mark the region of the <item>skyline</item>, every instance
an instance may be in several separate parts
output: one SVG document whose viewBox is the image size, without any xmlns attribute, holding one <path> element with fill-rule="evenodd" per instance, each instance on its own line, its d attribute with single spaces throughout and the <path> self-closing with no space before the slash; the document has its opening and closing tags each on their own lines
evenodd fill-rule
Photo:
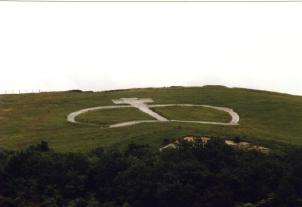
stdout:
<svg viewBox="0 0 302 207">
<path fill-rule="evenodd" d="M 204 3 L 200 4 L 172 3 L 167 4 L 137 3 L 118 4 L 110 3 L 103 4 L 93 3 L 28 3 L 0 2 L 0 93 L 15 91 L 51 91 L 77 89 L 98 91 L 128 88 L 159 87 L 176 85 L 185 86 L 220 85 L 265 90 L 302 95 L 301 72 L 302 64 L 302 29 L 300 25 L 302 18 L 302 3 L 261 3 L 261 7 L 256 3 L 235 4 L 231 3 L 219 4 Z"/>
<path fill-rule="evenodd" d="M 91 89 L 71 88 L 62 89 L 54 90 L 44 90 L 40 89 L 24 90 L 14 90 L 8 91 L 10 90 L 5 90 L 0 92 L 0 95 L 24 94 L 44 93 L 59 92 L 78 90 L 85 92 L 104 92 L 109 91 L 128 90 L 135 89 L 152 88 L 156 88 L 177 87 L 183 87 L 187 88 L 194 87 L 218 86 L 229 88 L 238 88 L 251 90 L 262 91 L 272 92 L 275 93 L 286 94 L 294 96 L 302 96 L 301 94 L 296 94 L 284 91 L 278 91 L 274 90 L 257 88 L 245 87 L 231 86 L 215 84 L 206 84 L 202 85 L 173 85 L 157 86 L 153 86 L 135 87 L 115 88 L 100 90 L 94 89 L 96 90 Z"/>
</svg>

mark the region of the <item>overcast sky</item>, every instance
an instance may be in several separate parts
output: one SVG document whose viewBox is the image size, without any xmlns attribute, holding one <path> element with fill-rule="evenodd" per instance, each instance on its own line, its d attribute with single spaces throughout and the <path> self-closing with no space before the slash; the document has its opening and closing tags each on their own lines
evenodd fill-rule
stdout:
<svg viewBox="0 0 302 207">
<path fill-rule="evenodd" d="M 84 90 L 101 90 L 136 87 L 181 85 L 188 86 L 192 85 L 197 86 L 212 84 L 270 90 L 302 95 L 302 3 L 22 3 L 0 2 L 0 93 L 14 91 L 83 89 Z"/>
</svg>

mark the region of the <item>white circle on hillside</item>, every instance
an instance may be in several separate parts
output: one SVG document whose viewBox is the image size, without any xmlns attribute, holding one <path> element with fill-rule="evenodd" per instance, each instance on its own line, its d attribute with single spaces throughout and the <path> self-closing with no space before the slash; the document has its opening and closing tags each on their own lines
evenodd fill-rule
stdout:
<svg viewBox="0 0 302 207">
<path fill-rule="evenodd" d="M 119 99 L 115 99 L 111 101 L 116 104 L 129 104 L 127 105 L 121 105 L 101 106 L 82 109 L 71 113 L 67 117 L 67 121 L 73 123 L 80 124 L 84 124 L 86 123 L 76 121 L 76 117 L 84 113 L 99 110 L 113 109 L 120 108 L 136 108 L 141 111 L 156 119 L 154 120 L 147 120 L 129 121 L 110 125 L 109 128 L 113 128 L 122 127 L 143 123 L 162 122 L 178 122 L 189 123 L 206 124 L 217 125 L 232 126 L 239 125 L 240 116 L 233 109 L 226 107 L 220 107 L 208 105 L 184 104 L 152 104 L 150 105 L 146 103 L 152 103 L 153 101 L 152 99 L 148 98 L 141 99 L 137 98 L 123 98 Z M 226 123 L 224 122 L 196 121 L 182 120 L 170 120 L 152 110 L 152 108 L 159 107 L 169 107 L 171 106 L 198 107 L 202 107 L 214 109 L 220 111 L 226 112 L 231 116 L 231 121 Z"/>
</svg>

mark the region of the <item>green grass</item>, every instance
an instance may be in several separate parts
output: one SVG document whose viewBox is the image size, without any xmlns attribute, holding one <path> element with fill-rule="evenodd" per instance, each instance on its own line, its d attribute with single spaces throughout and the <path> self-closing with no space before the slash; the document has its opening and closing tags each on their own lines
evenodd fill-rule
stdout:
<svg viewBox="0 0 302 207">
<path fill-rule="evenodd" d="M 283 143 L 297 145 L 302 145 L 302 97 L 270 92 L 236 88 L 229 88 L 217 86 L 208 86 L 206 87 L 181 87 L 136 89 L 106 92 L 62 92 L 14 95 L 0 95 L 0 148 L 19 149 L 44 140 L 48 141 L 51 147 L 59 151 L 86 151 L 99 146 L 123 146 L 130 142 L 147 143 L 157 147 L 166 138 L 173 138 L 186 135 L 194 135 L 217 136 L 223 138 L 231 138 L 239 135 L 242 139 L 267 146 Z M 85 108 L 103 105 L 114 105 L 111 100 L 122 97 L 152 98 L 156 104 L 202 104 L 229 107 L 234 109 L 241 117 L 239 126 L 220 126 L 185 123 L 147 123 L 115 129 L 109 129 L 86 125 L 78 125 L 66 122 L 66 116 L 71 112 Z"/>
<path fill-rule="evenodd" d="M 110 109 L 93 111 L 82 114 L 77 117 L 76 118 L 77 121 L 85 123 L 91 123 L 103 126 L 107 126 L 108 127 L 110 125 L 128 121 L 145 120 L 152 120 L 154 119 L 150 116 L 134 108 L 118 108 L 116 109 Z"/>
<path fill-rule="evenodd" d="M 170 120 L 177 120 L 198 121 L 203 121 L 222 122 L 228 122 L 232 119 L 228 113 L 220 111 L 213 109 L 197 106 L 193 107 L 181 106 L 171 106 L 169 107 L 156 107 L 151 109 L 162 115 Z"/>
</svg>

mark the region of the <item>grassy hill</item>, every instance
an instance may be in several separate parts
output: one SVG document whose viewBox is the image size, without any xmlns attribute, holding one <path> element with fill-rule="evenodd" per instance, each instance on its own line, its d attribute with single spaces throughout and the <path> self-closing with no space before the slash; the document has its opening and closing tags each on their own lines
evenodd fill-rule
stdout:
<svg viewBox="0 0 302 207">
<path fill-rule="evenodd" d="M 146 143 L 158 147 L 165 138 L 175 138 L 186 135 L 201 135 L 228 138 L 239 136 L 243 139 L 255 143 L 259 143 L 266 146 L 273 147 L 284 144 L 302 145 L 302 97 L 270 92 L 236 88 L 229 88 L 218 86 L 208 86 L 204 87 L 181 87 L 137 89 L 101 92 L 61 92 L 13 95 L 0 95 L 0 148 L 16 149 L 45 140 L 55 149 L 59 151 L 85 151 L 100 146 L 123 146 L 131 142 Z M 220 126 L 185 123 L 147 123 L 120 128 L 103 128 L 92 125 L 78 125 L 66 122 L 66 116 L 71 112 L 90 107 L 105 105 L 114 105 L 111 100 L 122 97 L 152 98 L 156 104 L 204 104 L 229 107 L 238 112 L 241 118 L 239 126 Z M 127 109 L 129 111 L 117 111 L 102 113 L 86 114 L 79 118 L 88 122 L 106 125 L 119 120 L 116 115 L 124 114 L 129 120 L 134 117 L 145 118 L 145 114 Z M 209 111 L 201 111 L 199 115 L 195 109 L 189 113 L 181 109 L 174 113 L 170 108 L 155 109 L 161 114 L 165 114 L 169 117 L 186 117 L 195 118 L 202 117 L 210 120 L 227 119 L 224 114 L 214 114 Z M 108 120 L 106 123 L 102 119 Z"/>
</svg>

